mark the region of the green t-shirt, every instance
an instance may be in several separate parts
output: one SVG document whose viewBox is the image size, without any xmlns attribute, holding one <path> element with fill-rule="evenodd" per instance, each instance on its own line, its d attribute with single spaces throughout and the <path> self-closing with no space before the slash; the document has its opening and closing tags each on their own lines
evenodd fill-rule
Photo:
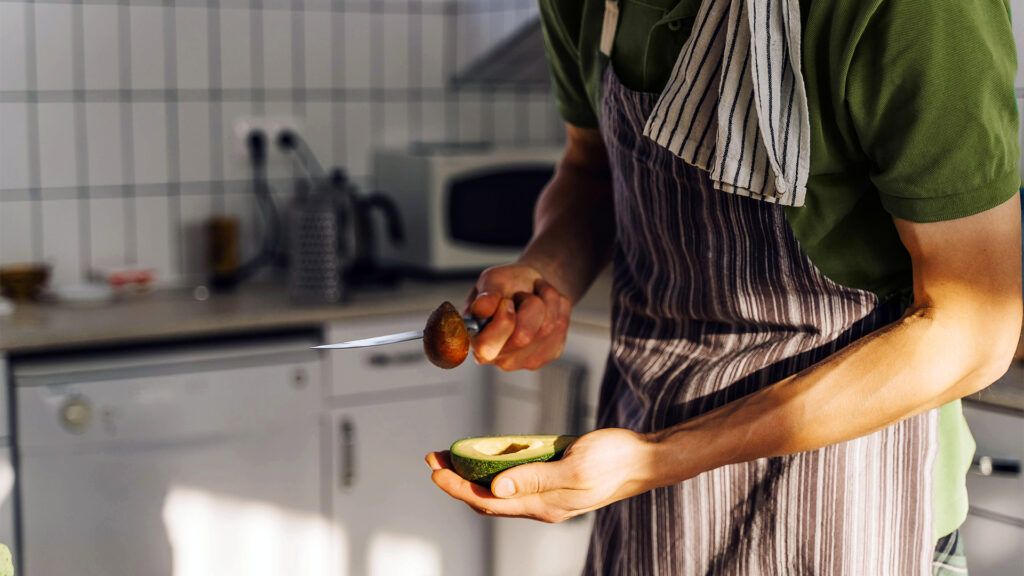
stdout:
<svg viewBox="0 0 1024 576">
<path fill-rule="evenodd" d="M 911 259 L 899 239 L 892 218 L 928 222 L 960 218 L 995 207 L 1015 195 L 1021 186 L 1014 81 L 1016 57 L 1008 6 L 1004 0 L 869 0 L 865 1 L 801 0 L 803 27 L 802 63 L 808 98 L 811 133 L 811 159 L 805 207 L 784 209 L 795 236 L 814 264 L 838 284 L 872 291 L 882 299 L 899 298 L 910 303 L 912 292 Z M 605 0 L 539 0 L 545 39 L 558 108 L 567 123 L 582 127 L 597 127 L 603 59 L 598 52 Z M 620 17 L 611 62 L 619 78 L 632 90 L 660 93 L 693 24 L 701 0 L 620 0 Z M 935 465 L 934 537 L 946 535 L 960 525 L 968 512 L 965 478 L 975 448 L 958 400 L 941 408 L 939 418 L 939 452 Z"/>
</svg>

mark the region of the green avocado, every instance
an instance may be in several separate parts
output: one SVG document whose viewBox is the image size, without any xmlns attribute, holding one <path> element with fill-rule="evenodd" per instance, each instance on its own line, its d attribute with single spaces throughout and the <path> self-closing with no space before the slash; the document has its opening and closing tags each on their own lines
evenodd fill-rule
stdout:
<svg viewBox="0 0 1024 576">
<path fill-rule="evenodd" d="M 488 487 L 495 476 L 505 470 L 522 464 L 560 459 L 565 449 L 577 438 L 572 436 L 544 435 L 512 435 L 510 436 L 478 437 L 462 439 L 453 443 L 450 449 L 450 459 L 456 473 L 463 478 L 480 485 Z"/>
</svg>

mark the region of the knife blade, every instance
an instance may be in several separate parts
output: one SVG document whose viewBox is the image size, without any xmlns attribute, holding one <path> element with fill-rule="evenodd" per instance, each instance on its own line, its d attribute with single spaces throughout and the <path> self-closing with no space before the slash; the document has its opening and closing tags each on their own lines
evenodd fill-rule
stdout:
<svg viewBox="0 0 1024 576">
<path fill-rule="evenodd" d="M 367 347 L 385 345 L 424 338 L 424 330 L 417 330 L 372 337 L 368 338 L 322 345 L 313 347 L 313 349 L 347 349 Z M 472 335 L 482 330 L 487 323 L 489 319 L 481 320 L 470 317 L 464 317 L 463 319 L 467 329 Z"/>
</svg>

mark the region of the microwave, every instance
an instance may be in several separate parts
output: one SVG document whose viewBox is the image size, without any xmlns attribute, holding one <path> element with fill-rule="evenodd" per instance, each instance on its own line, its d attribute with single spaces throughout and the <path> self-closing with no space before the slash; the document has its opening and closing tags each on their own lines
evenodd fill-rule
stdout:
<svg viewBox="0 0 1024 576">
<path fill-rule="evenodd" d="M 399 245 L 386 244 L 381 254 L 383 260 L 415 276 L 453 277 L 473 275 L 490 266 L 514 261 L 532 236 L 534 208 L 540 193 L 551 179 L 563 149 L 550 147 L 492 148 L 477 146 L 414 146 L 404 150 L 381 150 L 374 153 L 373 168 L 375 186 L 394 200 L 401 215 L 406 233 L 405 241 Z"/>
</svg>

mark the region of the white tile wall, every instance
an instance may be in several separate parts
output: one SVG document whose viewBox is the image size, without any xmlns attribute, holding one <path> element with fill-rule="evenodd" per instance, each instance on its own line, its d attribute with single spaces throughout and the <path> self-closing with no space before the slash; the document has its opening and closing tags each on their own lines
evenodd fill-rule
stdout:
<svg viewBox="0 0 1024 576">
<path fill-rule="evenodd" d="M 361 13 L 345 14 L 343 46 L 340 55 L 344 63 L 344 76 L 346 88 L 366 88 L 371 86 L 370 59 L 371 38 L 370 33 L 370 15 Z"/>
<path fill-rule="evenodd" d="M 72 90 L 72 48 L 71 44 L 72 24 L 72 7 L 68 5 L 37 3 L 35 7 L 35 21 L 37 68 L 37 87 L 42 90 Z"/>
<path fill-rule="evenodd" d="M 184 278 L 199 278 L 205 273 L 206 251 L 205 236 L 205 224 L 213 211 L 212 197 L 205 195 L 185 195 L 180 198 L 181 220 L 181 241 L 180 248 L 183 252 L 185 267 L 180 273 Z"/>
<path fill-rule="evenodd" d="M 366 166 L 369 159 L 369 150 L 371 146 L 371 107 L 369 103 L 357 102 L 344 103 L 345 139 L 345 147 L 348 166 Z"/>
<path fill-rule="evenodd" d="M 220 18 L 221 83 L 223 88 L 251 88 L 251 35 L 250 10 L 221 9 Z"/>
<path fill-rule="evenodd" d="M 170 227 L 172 220 L 169 216 L 169 204 L 167 196 L 140 196 L 135 199 L 134 206 L 138 233 L 137 250 L 137 261 L 138 265 L 155 269 L 159 281 L 175 277 L 177 272 L 173 265 L 174 260 L 177 256 L 177 247 L 171 244 L 172 233 Z"/>
<path fill-rule="evenodd" d="M 437 142 L 445 139 L 447 132 L 447 108 L 445 103 L 440 101 L 425 101 L 420 104 L 421 112 L 421 129 L 420 140 L 424 142 Z"/>
<path fill-rule="evenodd" d="M 252 104 L 248 102 L 225 102 L 222 107 L 222 138 L 220 144 L 223 150 L 224 163 L 223 168 L 223 177 L 227 180 L 242 180 L 249 178 L 249 171 L 244 149 L 235 131 L 236 125 L 240 119 L 251 117 L 252 113 Z"/>
<path fill-rule="evenodd" d="M 135 168 L 135 182 L 144 184 L 153 183 L 162 183 L 167 181 L 167 136 L 166 105 L 161 102 L 134 102 L 132 106 L 132 141 L 134 149 Z"/>
<path fill-rule="evenodd" d="M 54 267 L 50 281 L 54 284 L 67 284 L 80 282 L 85 271 L 80 260 L 79 199 L 66 199 L 42 200 L 43 244 L 43 259 Z"/>
<path fill-rule="evenodd" d="M 333 105 L 328 102 L 311 102 L 306 105 L 306 113 L 303 123 L 305 130 L 305 139 L 314 153 L 325 165 L 329 166 L 337 162 L 334 151 L 334 141 L 332 111 Z"/>
<path fill-rule="evenodd" d="M 120 197 L 89 198 L 90 238 L 90 266 L 111 267 L 118 267 L 125 265 L 125 245 L 124 238 L 126 201 Z"/>
<path fill-rule="evenodd" d="M 312 88 L 330 88 L 333 84 L 333 54 L 332 27 L 336 16 L 319 12 L 308 12 L 303 15 L 304 19 L 304 36 L 305 82 L 306 86 Z"/>
<path fill-rule="evenodd" d="M 410 18 L 403 14 L 390 14 L 383 18 L 382 34 L 386 41 L 386 45 L 383 72 L 383 87 L 400 89 L 409 87 L 409 70 L 410 66 L 408 41 L 410 34 Z"/>
<path fill-rule="evenodd" d="M 0 90 L 26 90 L 26 62 L 25 5 L 12 3 L 0 3 Z"/>
<path fill-rule="evenodd" d="M 456 38 L 452 6 L 457 0 L 352 0 L 343 3 L 329 0 L 220 0 L 218 9 L 202 3 L 0 0 L 0 141 L 0 263 L 45 257 L 57 264 L 56 283 L 80 282 L 90 266 L 129 263 L 157 267 L 162 278 L 201 277 L 204 268 L 203 223 L 213 211 L 226 211 L 242 218 L 246 246 L 253 249 L 256 227 L 250 185 L 250 166 L 235 130 L 237 120 L 259 114 L 295 117 L 309 144 L 325 166 L 343 165 L 358 182 L 366 182 L 373 146 L 403 147 L 409 140 L 481 139 L 486 114 L 508 115 L 487 104 L 487 96 L 475 91 L 445 92 L 449 76 L 455 72 L 453 45 L 467 62 L 474 44 L 489 39 L 524 7 L 508 0 L 478 0 L 458 19 L 478 24 L 462 30 L 471 38 Z M 544 119 L 498 118 L 532 139 L 544 133 Z M 289 178 L 298 173 L 288 159 L 275 151 L 270 156 L 271 177 Z M 73 92 L 74 55 L 82 53 L 86 93 Z M 26 64 L 30 49 L 37 53 L 37 86 L 28 84 Z M 286 91 L 302 80 L 306 96 L 294 102 Z M 36 41 L 28 47 L 25 26 L 31 13 Z M 278 184 L 276 191 L 284 204 L 292 187 Z M 169 131 L 168 109 L 177 109 L 177 127 Z M 84 134 L 76 135 L 77 111 L 84 113 Z M 30 157 L 38 158 L 38 176 L 30 168 Z M 172 159 L 177 159 L 177 174 L 169 174 Z M 171 177 L 181 181 L 181 188 L 170 188 Z M 34 155 L 25 144 L 39 142 Z M 525 109 L 543 111 L 531 101 Z M 38 122 L 28 121 L 34 109 Z"/>
<path fill-rule="evenodd" d="M 264 10 L 263 15 L 263 63 L 264 85 L 269 88 L 288 88 L 293 86 L 292 75 L 293 70 L 292 49 L 292 13 L 280 10 Z"/>
<path fill-rule="evenodd" d="M 402 102 L 389 102 L 384 105 L 384 119 L 381 136 L 378 141 L 380 145 L 390 148 L 396 148 L 405 145 L 409 140 L 410 129 L 409 108 L 409 103 L 404 101 Z"/>
<path fill-rule="evenodd" d="M 85 69 L 84 75 L 86 89 L 119 89 L 120 54 L 119 49 L 118 7 L 110 5 L 86 5 L 82 6 Z"/>
<path fill-rule="evenodd" d="M 26 145 L 28 138 L 28 105 L 23 103 L 0 103 L 0 137 L 0 196 L 3 189 L 12 189 L 27 188 L 29 184 L 28 149 Z"/>
<path fill-rule="evenodd" d="M 120 105 L 116 103 L 99 102 L 85 104 L 87 135 L 87 149 L 89 184 L 93 186 L 106 186 L 119 184 L 123 181 L 122 132 L 122 122 Z"/>
<path fill-rule="evenodd" d="M 431 14 L 422 16 L 421 33 L 423 48 L 420 52 L 420 76 L 423 87 L 431 88 L 442 88 L 447 82 L 445 66 L 445 34 L 447 30 L 444 16 Z"/>
<path fill-rule="evenodd" d="M 210 110 L 209 104 L 205 102 L 183 102 L 178 104 L 179 167 L 181 180 L 185 182 L 208 182 L 211 178 Z"/>
<path fill-rule="evenodd" d="M 0 206 L 0 262 L 18 262 L 29 261 L 33 259 L 32 242 L 33 231 L 32 226 L 34 202 L 23 200 L 15 200 L 11 201 L 4 201 Z"/>
<path fill-rule="evenodd" d="M 75 129 L 73 119 L 73 103 L 46 103 L 38 105 L 39 157 L 41 170 L 40 185 L 45 188 L 73 186 L 80 183 L 76 182 Z"/>
<path fill-rule="evenodd" d="M 164 21 L 166 9 L 160 7 L 144 6 L 131 6 L 130 11 L 131 58 L 131 68 L 132 88 L 137 89 L 167 89 L 165 78 L 165 28 Z"/>
<path fill-rule="evenodd" d="M 183 7 L 175 10 L 175 17 L 177 76 L 178 88 L 195 89 L 207 88 L 209 84 L 208 29 L 208 9 Z"/>
</svg>

